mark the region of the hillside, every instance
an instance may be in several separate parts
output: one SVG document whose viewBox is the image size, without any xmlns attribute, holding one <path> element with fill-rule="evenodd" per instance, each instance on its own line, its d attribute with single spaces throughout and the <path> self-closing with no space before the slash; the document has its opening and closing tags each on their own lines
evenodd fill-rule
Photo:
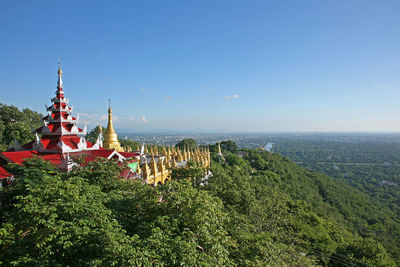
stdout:
<svg viewBox="0 0 400 267">
<path fill-rule="evenodd" d="M 311 172 L 278 155 L 252 150 L 242 150 L 243 158 L 229 152 L 230 146 L 223 146 L 226 162 L 213 153 L 212 176 L 206 185 L 200 183 L 201 170 L 192 164 L 190 169 L 173 173 L 175 178 L 163 186 L 155 187 L 144 185 L 139 181 L 130 182 L 118 180 L 119 167 L 113 162 L 95 162 L 67 174 L 60 173 L 47 163 L 36 159 L 29 160 L 24 167 L 18 166 L 11 168 L 18 177 L 17 183 L 1 192 L 2 213 L 0 257 L 4 265 L 64 265 L 127 266 L 132 265 L 245 266 L 312 266 L 316 265 L 331 266 L 395 266 L 399 247 L 396 235 L 399 228 L 379 206 L 362 193 L 323 174 Z"/>
</svg>

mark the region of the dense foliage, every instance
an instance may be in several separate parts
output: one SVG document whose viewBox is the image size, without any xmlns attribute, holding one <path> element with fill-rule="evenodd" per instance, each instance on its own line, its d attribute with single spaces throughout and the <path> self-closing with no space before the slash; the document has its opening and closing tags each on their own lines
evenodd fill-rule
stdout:
<svg viewBox="0 0 400 267">
<path fill-rule="evenodd" d="M 289 157 L 300 165 L 314 172 L 321 171 L 335 178 L 338 183 L 347 184 L 368 195 L 371 206 L 370 215 L 366 213 L 364 222 L 359 222 L 357 228 L 362 234 L 379 240 L 398 257 L 399 253 L 400 239 L 398 238 L 400 230 L 400 193 L 399 189 L 400 183 L 400 140 L 398 135 L 378 135 L 374 136 L 366 136 L 350 137 L 352 136 L 313 138 L 296 140 L 290 139 L 275 140 L 274 151 L 278 152 Z"/>
<path fill-rule="evenodd" d="M 173 171 L 173 180 L 161 186 L 153 187 L 137 181 L 122 181 L 117 178 L 122 167 L 111 161 L 96 161 L 67 173 L 60 173 L 48 163 L 36 158 L 27 161 L 24 166 L 13 166 L 9 169 L 18 177 L 15 183 L 1 192 L 0 258 L 3 265 L 54 265 L 133 266 L 137 265 L 234 266 L 313 266 L 317 265 L 336 266 L 350 265 L 369 266 L 396 266 L 397 242 L 381 244 L 390 232 L 395 241 L 400 232 L 384 223 L 387 229 L 372 226 L 384 216 L 367 196 L 346 184 L 319 173 L 311 172 L 276 154 L 251 150 L 242 150 L 240 156 L 223 149 L 225 160 L 212 153 L 212 176 L 204 182 L 204 171 L 191 162 L 188 169 Z"/>
<path fill-rule="evenodd" d="M 41 119 L 42 115 L 25 107 L 22 111 L 17 108 L 18 107 L 6 105 L 0 103 L 0 151 L 4 151 L 8 149 L 9 146 L 14 144 L 14 140 L 22 144 L 28 143 L 34 139 L 34 135 L 32 133 L 32 128 L 35 129 L 42 125 Z"/>
<path fill-rule="evenodd" d="M 183 150 L 184 148 L 191 149 L 196 149 L 197 147 L 197 143 L 194 139 L 190 138 L 186 138 L 188 139 L 184 139 L 177 144 L 176 147 L 177 148 L 181 149 Z"/>
<path fill-rule="evenodd" d="M 101 126 L 97 126 L 95 127 L 85 135 L 85 139 L 90 142 L 93 143 L 95 143 L 99 135 L 101 128 L 102 133 L 104 134 L 106 132 L 106 128 L 105 128 Z"/>
</svg>

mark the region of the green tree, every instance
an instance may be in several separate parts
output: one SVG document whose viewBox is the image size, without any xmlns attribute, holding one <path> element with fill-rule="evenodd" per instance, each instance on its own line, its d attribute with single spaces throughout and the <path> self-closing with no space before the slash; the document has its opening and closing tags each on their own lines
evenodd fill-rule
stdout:
<svg viewBox="0 0 400 267">
<path fill-rule="evenodd" d="M 176 143 L 176 148 L 183 149 L 185 148 L 190 149 L 196 149 L 198 147 L 197 143 L 194 139 L 190 138 L 186 139 L 184 139 L 177 144 Z"/>
<path fill-rule="evenodd" d="M 80 158 L 76 158 L 73 160 L 77 163 L 71 172 L 62 175 L 67 178 L 77 176 L 84 177 L 90 184 L 99 185 L 104 192 L 108 192 L 114 188 L 118 187 L 120 180 L 120 175 L 123 169 L 128 167 L 124 164 L 117 164 L 117 160 L 109 160 L 102 158 L 98 158 L 97 160 L 88 162 L 89 163 L 84 164 L 84 157 Z"/>
<path fill-rule="evenodd" d="M 199 186 L 202 182 L 202 180 L 206 174 L 205 169 L 200 166 L 197 166 L 196 162 L 192 161 L 188 161 L 187 164 L 186 168 L 177 168 L 172 170 L 172 174 L 171 175 L 172 179 L 177 180 L 184 179 L 189 180 L 191 181 L 193 186 L 195 187 Z"/>
<path fill-rule="evenodd" d="M 0 104 L 0 151 L 6 150 L 11 143 L 15 140 L 22 144 L 28 143 L 34 139 L 34 136 L 32 132 L 32 128 L 35 129 L 42 125 L 41 119 L 42 115 L 26 108 L 21 111 L 15 106 L 11 106 Z"/>
<path fill-rule="evenodd" d="M 228 151 L 232 153 L 237 153 L 238 151 L 238 147 L 236 143 L 230 140 L 226 141 L 222 141 L 220 144 L 222 152 L 223 151 Z"/>
<path fill-rule="evenodd" d="M 107 199 L 107 195 L 101 191 L 99 186 L 88 184 L 85 179 L 78 177 L 70 177 L 65 181 L 58 175 L 41 174 L 40 183 L 27 185 L 27 193 L 16 197 L 17 202 L 13 211 L 13 216 L 0 229 L 0 257 L 5 265 L 38 265 L 59 266 L 63 265 L 120 266 L 149 264 L 139 248 L 137 238 L 127 236 L 121 226 L 112 218 L 111 211 L 106 208 L 103 203 Z M 37 178 L 36 173 L 32 176 L 28 175 L 22 178 L 33 180 Z"/>
<path fill-rule="evenodd" d="M 86 140 L 92 143 L 95 143 L 97 139 L 100 132 L 100 129 L 102 129 L 102 132 L 105 133 L 106 129 L 104 127 L 100 126 L 97 126 L 94 128 L 89 132 L 85 135 Z"/>
<path fill-rule="evenodd" d="M 120 143 L 123 148 L 130 147 L 131 150 L 134 151 L 138 151 L 136 150 L 137 148 L 141 149 L 141 146 L 138 141 L 134 141 L 129 139 L 118 139 Z"/>
<path fill-rule="evenodd" d="M 339 248 L 336 253 L 332 255 L 333 258 L 341 260 L 343 262 L 349 262 L 356 265 L 367 266 L 376 266 L 380 267 L 389 266 L 396 266 L 396 264 L 381 244 L 375 240 L 368 238 L 355 238 L 354 240 L 348 243 L 344 244 L 344 246 Z M 332 266 L 339 266 L 333 262 Z"/>
</svg>

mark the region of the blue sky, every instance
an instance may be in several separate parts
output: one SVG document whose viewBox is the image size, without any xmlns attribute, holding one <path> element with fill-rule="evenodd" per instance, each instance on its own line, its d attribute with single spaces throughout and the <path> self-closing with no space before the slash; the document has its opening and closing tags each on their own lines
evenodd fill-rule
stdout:
<svg viewBox="0 0 400 267">
<path fill-rule="evenodd" d="M 49 104 L 55 90 L 58 57 L 62 58 L 65 93 L 74 109 L 74 115 L 80 114 L 82 124 L 88 123 L 89 128 L 99 123 L 106 125 L 105 117 L 110 96 L 117 130 L 135 132 L 152 130 L 219 131 L 240 131 L 259 132 L 282 131 L 400 131 L 400 1 L 339 0 L 335 1 L 221 1 L 182 1 L 159 0 L 155 1 L 0 1 L 0 102 L 33 109 L 43 113 L 45 104 Z"/>
</svg>

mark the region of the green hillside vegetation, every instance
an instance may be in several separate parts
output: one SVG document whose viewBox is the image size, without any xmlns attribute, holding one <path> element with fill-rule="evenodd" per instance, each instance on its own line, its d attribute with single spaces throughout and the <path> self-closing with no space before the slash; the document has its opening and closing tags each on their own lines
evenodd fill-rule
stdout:
<svg viewBox="0 0 400 267">
<path fill-rule="evenodd" d="M 398 135 L 348 137 L 341 140 L 331 141 L 314 139 L 310 140 L 277 140 L 274 151 L 289 157 L 300 165 L 310 170 L 323 172 L 328 175 L 335 178 L 337 184 L 347 184 L 369 196 L 369 201 L 372 205 L 371 214 L 362 224 L 358 223 L 357 228 L 362 235 L 372 237 L 382 241 L 389 250 L 394 252 L 398 258 L 399 253 L 398 249 L 400 241 L 399 234 L 400 212 L 400 193 L 399 189 L 400 183 L 400 142 Z"/>
<path fill-rule="evenodd" d="M 0 258 L 3 265 L 31 265 L 152 266 L 311 266 L 395 266 L 398 253 L 397 224 L 389 221 L 383 210 L 362 193 L 321 173 L 313 173 L 278 155 L 252 150 L 243 150 L 243 158 L 234 153 L 235 144 L 222 145 L 226 162 L 212 152 L 212 175 L 207 182 L 201 180 L 202 172 L 193 162 L 187 170 L 174 172 L 173 180 L 155 188 L 138 181 L 122 181 L 117 178 L 121 168 L 113 162 L 97 161 L 68 173 L 60 173 L 48 163 L 36 158 L 27 161 L 24 166 L 9 166 L 10 170 L 18 177 L 16 183 L 1 192 Z"/>
<path fill-rule="evenodd" d="M 14 144 L 14 140 L 22 144 L 28 143 L 34 139 L 34 136 L 31 131 L 41 126 L 42 122 L 41 120 L 42 116 L 41 114 L 26 108 L 21 111 L 17 107 L 13 106 L 5 105 L 0 103 L 0 152 L 7 150 L 9 146 Z"/>
</svg>

